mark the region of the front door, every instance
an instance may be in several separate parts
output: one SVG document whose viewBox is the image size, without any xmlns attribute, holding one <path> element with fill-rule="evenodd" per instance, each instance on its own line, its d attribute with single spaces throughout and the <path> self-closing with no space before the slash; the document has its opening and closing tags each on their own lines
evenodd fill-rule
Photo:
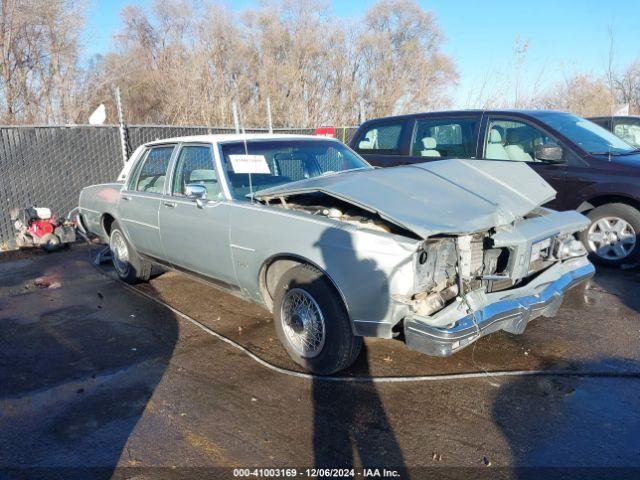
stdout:
<svg viewBox="0 0 640 480">
<path fill-rule="evenodd" d="M 167 171 L 175 145 L 162 145 L 164 146 L 153 147 L 149 150 L 126 185 L 126 189 L 121 192 L 118 208 L 123 229 L 135 250 L 157 258 L 164 259 L 164 254 L 160 238 L 158 220 L 158 213 L 167 177 Z"/>
<path fill-rule="evenodd" d="M 562 145 L 552 136 L 547 132 L 519 118 L 508 118 L 504 116 L 489 116 L 484 132 L 484 139 L 483 158 L 489 160 L 525 162 L 550 184 L 557 192 L 556 198 L 544 206 L 556 209 L 561 208 L 564 201 L 566 177 L 566 158 L 561 162 L 549 162 L 538 160 L 536 156 L 536 147 L 543 145 Z M 571 154 L 570 150 L 564 147 L 565 156 Z"/>
<path fill-rule="evenodd" d="M 161 240 L 169 262 L 178 269 L 184 269 L 230 286 L 237 284 L 232 261 L 229 243 L 229 205 L 224 196 L 214 164 L 211 146 L 206 144 L 183 144 L 179 150 L 170 187 L 161 202 L 159 215 Z M 205 202 L 200 205 L 185 196 L 185 187 L 190 184 L 197 184 L 205 187 L 207 191 Z"/>
</svg>

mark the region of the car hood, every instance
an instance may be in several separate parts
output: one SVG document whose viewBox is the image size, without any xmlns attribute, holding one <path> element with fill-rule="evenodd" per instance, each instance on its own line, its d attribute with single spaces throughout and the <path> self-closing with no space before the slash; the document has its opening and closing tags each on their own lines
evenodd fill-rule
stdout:
<svg viewBox="0 0 640 480">
<path fill-rule="evenodd" d="M 508 224 L 554 198 L 556 193 L 543 179 L 524 163 L 453 159 L 379 169 L 367 169 L 317 177 L 262 190 L 254 194 L 255 199 L 263 200 L 319 192 L 332 196 L 378 214 L 386 220 L 396 224 L 424 238 L 437 234 L 470 233 Z"/>
</svg>

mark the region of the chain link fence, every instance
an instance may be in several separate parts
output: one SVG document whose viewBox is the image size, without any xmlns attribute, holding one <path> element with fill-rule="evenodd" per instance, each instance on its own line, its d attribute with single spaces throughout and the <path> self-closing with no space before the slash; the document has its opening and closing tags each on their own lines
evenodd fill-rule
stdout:
<svg viewBox="0 0 640 480">
<path fill-rule="evenodd" d="M 50 208 L 60 216 L 64 216 L 76 206 L 80 190 L 87 185 L 114 181 L 123 166 L 118 126 L 0 126 L 0 250 L 14 247 L 14 233 L 8 212 L 12 207 L 25 208 L 34 204 Z M 127 126 L 127 135 L 131 152 L 141 144 L 159 139 L 181 136 L 235 132 L 233 128 L 160 126 Z M 338 127 L 335 133 L 336 138 L 348 144 L 356 130 L 354 127 Z M 274 133 L 288 133 L 315 134 L 315 129 L 274 129 Z M 268 129 L 246 129 L 248 133 L 268 132 Z"/>
</svg>

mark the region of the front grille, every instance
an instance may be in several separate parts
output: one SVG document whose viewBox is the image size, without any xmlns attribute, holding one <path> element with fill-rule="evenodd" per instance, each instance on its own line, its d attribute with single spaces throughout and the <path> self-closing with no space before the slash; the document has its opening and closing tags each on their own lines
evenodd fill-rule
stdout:
<svg viewBox="0 0 640 480">
<path fill-rule="evenodd" d="M 513 287 L 513 281 L 510 279 L 506 279 L 502 280 L 488 281 L 487 290 L 490 293 L 509 289 Z"/>
<path fill-rule="evenodd" d="M 471 272 L 481 272 L 484 264 L 483 238 L 477 237 L 472 240 L 470 245 L 471 249 L 470 262 L 470 268 Z"/>
</svg>

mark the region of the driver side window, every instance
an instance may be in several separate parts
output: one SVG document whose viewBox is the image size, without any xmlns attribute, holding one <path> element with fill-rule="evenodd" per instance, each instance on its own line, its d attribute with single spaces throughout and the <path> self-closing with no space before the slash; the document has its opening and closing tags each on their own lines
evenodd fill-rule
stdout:
<svg viewBox="0 0 640 480">
<path fill-rule="evenodd" d="M 532 162 L 537 161 L 535 153 L 537 148 L 543 145 L 558 145 L 556 140 L 537 128 L 517 120 L 493 119 L 489 122 L 485 138 L 484 155 L 484 159 L 526 162 Z"/>
<path fill-rule="evenodd" d="M 221 189 L 216 172 L 210 147 L 203 145 L 188 145 L 182 147 L 178 156 L 175 173 L 173 180 L 172 195 L 177 196 L 185 196 L 186 186 L 192 184 L 200 185 L 206 187 L 206 200 L 213 200 L 221 198 Z"/>
</svg>

